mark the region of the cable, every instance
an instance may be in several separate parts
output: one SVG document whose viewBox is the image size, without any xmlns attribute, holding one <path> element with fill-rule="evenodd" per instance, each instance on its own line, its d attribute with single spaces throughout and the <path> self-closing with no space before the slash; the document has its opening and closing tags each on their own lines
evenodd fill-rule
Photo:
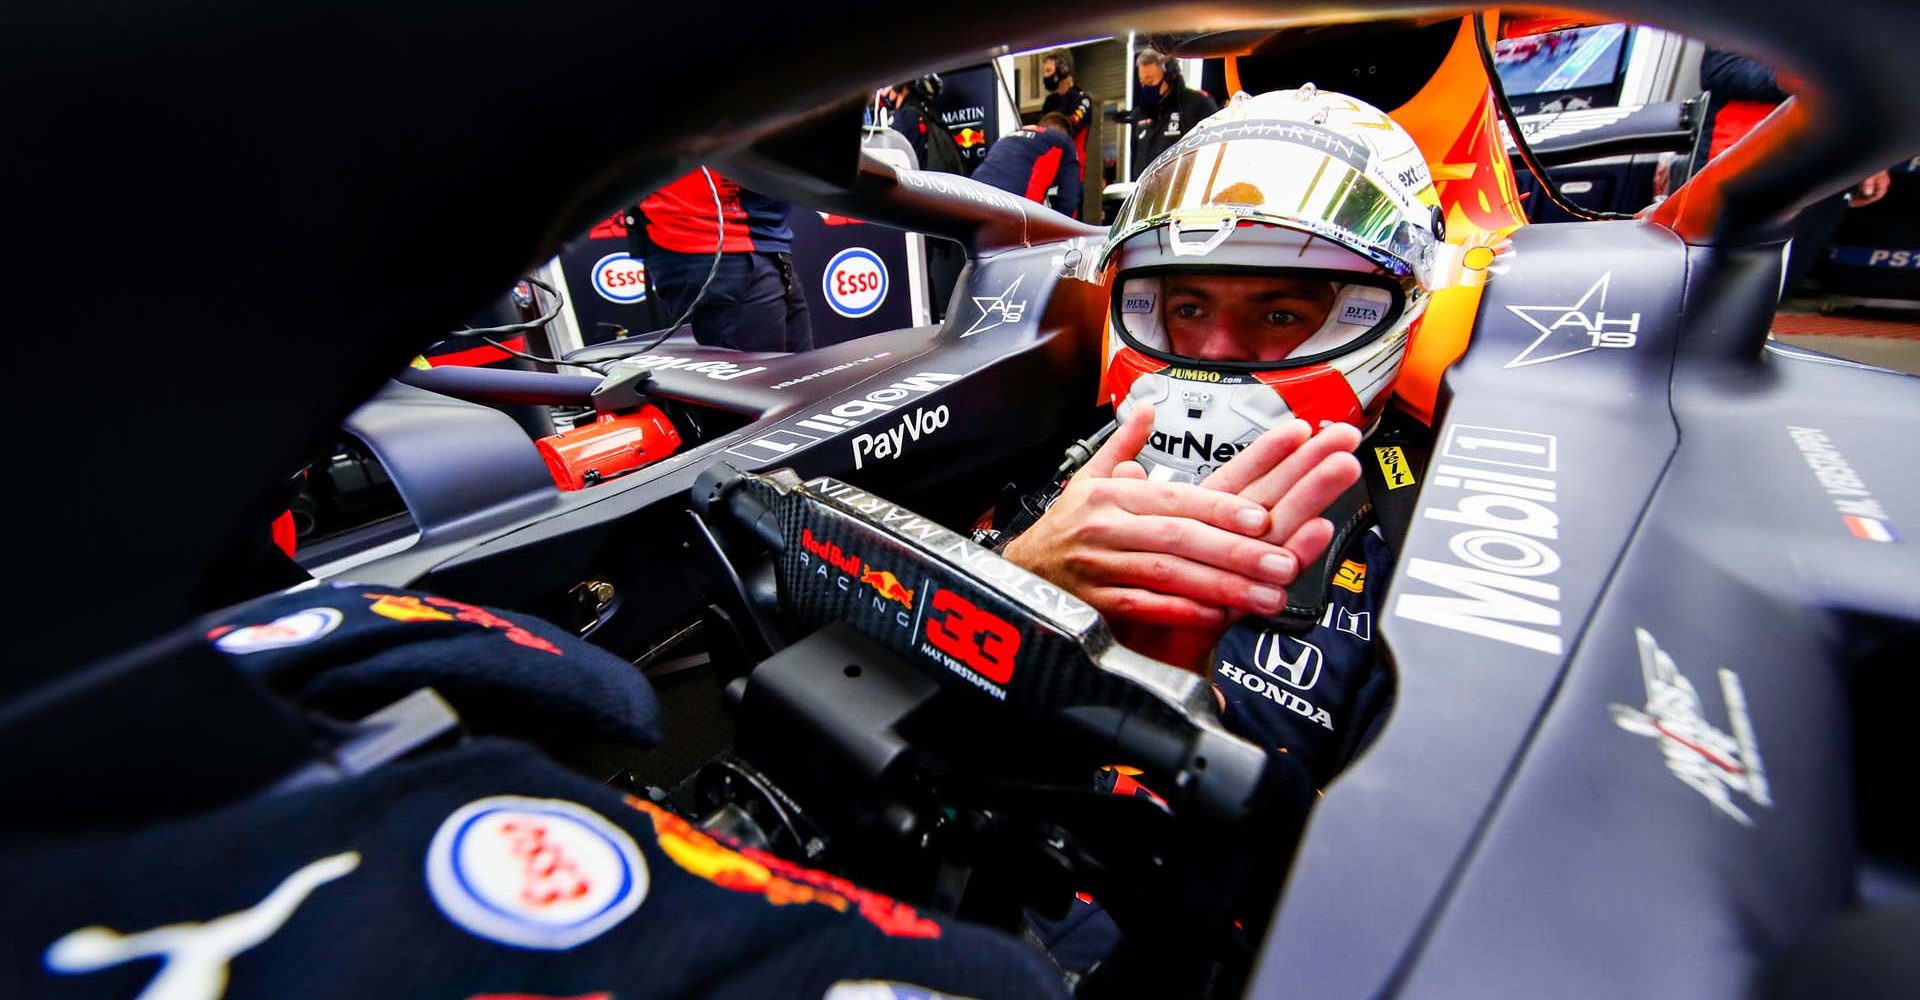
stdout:
<svg viewBox="0 0 1920 1000">
<path fill-rule="evenodd" d="M 478 328 L 467 327 L 451 332 L 449 336 L 478 339 L 511 356 L 543 364 L 587 367 L 600 372 L 599 363 L 578 362 L 537 356 L 508 346 L 492 337 L 529 332 L 542 328 L 555 319 L 564 307 L 564 299 L 556 289 L 532 275 L 526 275 L 521 279 L 549 294 L 553 303 L 549 311 L 534 319 L 511 324 Z M 447 342 L 445 337 L 433 346 Z"/>
<path fill-rule="evenodd" d="M 716 221 L 716 245 L 708 274 L 693 298 L 679 317 L 666 327 L 638 336 L 653 336 L 652 340 L 643 346 L 627 352 L 623 357 L 644 353 L 653 350 L 675 330 L 685 323 L 704 296 L 715 277 L 724 254 L 725 228 L 724 210 L 713 175 L 707 167 L 701 165 L 700 170 L 708 185 L 713 202 Z M 594 345 L 581 351 L 605 347 L 611 345 Z M 561 362 L 574 365 L 579 362 Z"/>
<path fill-rule="evenodd" d="M 1114 420 L 1089 437 L 1075 441 L 1065 450 L 1065 457 L 1055 473 L 1055 480 L 1063 480 L 1070 477 L 1089 461 L 1092 457 L 1118 429 L 1120 421 Z"/>
<path fill-rule="evenodd" d="M 1629 220 L 1636 217 L 1630 214 L 1594 211 L 1575 204 L 1564 196 L 1535 156 L 1515 116 L 1494 62 L 1493 51 L 1485 30 L 1484 20 L 1479 11 L 1471 15 L 1481 62 L 1492 89 L 1496 105 L 1524 164 L 1550 202 L 1574 218 L 1586 221 Z"/>
<path fill-rule="evenodd" d="M 452 333 L 457 336 L 477 336 L 508 335 L 531 331 L 544 326 L 557 317 L 563 305 L 560 294 L 553 287 L 530 275 L 523 275 L 522 280 L 548 293 L 554 300 L 554 305 L 550 311 L 534 319 L 512 324 L 479 328 L 465 327 Z"/>
</svg>

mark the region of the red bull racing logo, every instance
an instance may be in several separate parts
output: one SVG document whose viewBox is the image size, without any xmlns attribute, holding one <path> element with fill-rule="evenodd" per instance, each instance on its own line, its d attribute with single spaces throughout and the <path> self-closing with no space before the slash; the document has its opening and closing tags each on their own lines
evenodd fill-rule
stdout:
<svg viewBox="0 0 1920 1000">
<path fill-rule="evenodd" d="M 891 572 L 862 561 L 860 557 L 844 550 L 836 543 L 819 537 L 809 528 L 803 528 L 801 540 L 803 565 L 808 573 L 820 577 L 823 584 L 830 584 L 840 590 L 852 592 L 857 582 L 872 591 L 872 607 L 877 612 L 892 613 L 898 626 L 904 629 L 912 626 L 906 613 L 888 607 L 890 602 L 910 611 L 914 608 L 914 590 L 909 588 Z"/>
</svg>

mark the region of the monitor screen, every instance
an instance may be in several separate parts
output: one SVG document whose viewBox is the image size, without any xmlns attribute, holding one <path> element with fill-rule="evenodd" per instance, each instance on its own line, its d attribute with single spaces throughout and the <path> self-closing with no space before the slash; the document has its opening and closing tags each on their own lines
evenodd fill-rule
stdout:
<svg viewBox="0 0 1920 1000">
<path fill-rule="evenodd" d="M 1603 106 L 1615 103 L 1626 47 L 1627 25 L 1615 23 L 1553 31 L 1495 42 L 1495 63 L 1504 87 L 1517 112 L 1524 114 L 1539 110 L 1551 95 L 1577 95 L 1581 106 Z"/>
</svg>

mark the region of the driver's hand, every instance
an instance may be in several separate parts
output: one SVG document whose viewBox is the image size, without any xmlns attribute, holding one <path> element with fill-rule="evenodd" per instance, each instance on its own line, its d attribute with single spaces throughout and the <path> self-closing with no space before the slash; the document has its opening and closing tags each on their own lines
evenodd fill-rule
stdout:
<svg viewBox="0 0 1920 1000">
<path fill-rule="evenodd" d="M 1121 641 L 1177 665 L 1197 666 L 1220 634 L 1244 613 L 1271 614 L 1286 607 L 1286 592 L 1304 561 L 1319 558 L 1332 534 L 1332 526 L 1317 516 L 1359 477 L 1359 462 L 1349 453 L 1358 443 L 1357 431 L 1337 426 L 1310 438 L 1306 423 L 1296 420 L 1266 433 L 1201 485 L 1151 482 L 1135 458 L 1152 431 L 1152 408 L 1140 405 L 1068 485 L 1046 514 L 1004 550 L 1007 558 L 1069 591 L 1107 616 Z"/>
</svg>

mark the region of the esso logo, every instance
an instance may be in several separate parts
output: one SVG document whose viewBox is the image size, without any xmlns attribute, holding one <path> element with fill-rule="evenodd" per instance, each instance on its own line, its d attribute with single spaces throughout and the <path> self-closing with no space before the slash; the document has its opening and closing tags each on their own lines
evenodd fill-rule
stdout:
<svg viewBox="0 0 1920 1000">
<path fill-rule="evenodd" d="M 247 626 L 216 634 L 213 638 L 215 647 L 228 654 L 243 654 L 302 645 L 316 641 L 336 629 L 343 620 L 342 612 L 328 607 L 315 607 L 284 616 L 265 624 Z"/>
<path fill-rule="evenodd" d="M 859 318 L 871 314 L 884 302 L 888 288 L 888 275 L 885 265 L 874 251 L 855 246 L 837 253 L 828 264 L 823 275 L 823 290 L 827 303 L 839 315 L 849 318 Z"/>
<path fill-rule="evenodd" d="M 625 919 L 646 896 L 650 878 L 642 855 L 628 833 L 582 805 L 563 800 L 497 796 L 471 802 L 446 818 L 430 845 L 427 870 L 429 889 L 442 912 L 460 926 L 481 937 L 520 947 L 562 951 L 591 939 Z"/>
<path fill-rule="evenodd" d="M 626 304 L 644 301 L 648 295 L 645 261 L 633 258 L 625 250 L 603 256 L 592 268 L 592 284 L 598 294 L 609 301 L 620 304 Z"/>
</svg>

